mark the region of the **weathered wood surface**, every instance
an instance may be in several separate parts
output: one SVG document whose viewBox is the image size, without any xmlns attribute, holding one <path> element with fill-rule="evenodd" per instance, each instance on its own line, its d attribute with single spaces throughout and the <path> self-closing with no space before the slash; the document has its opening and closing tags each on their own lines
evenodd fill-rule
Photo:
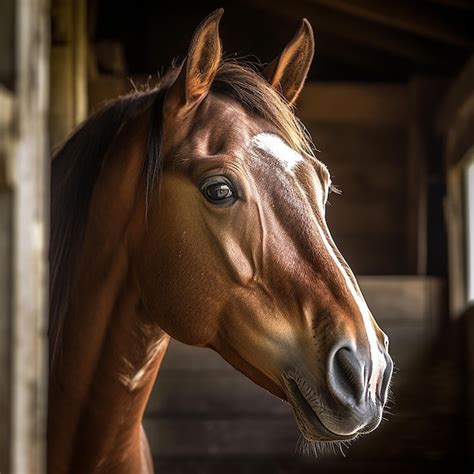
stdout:
<svg viewBox="0 0 474 474">
<path fill-rule="evenodd" d="M 10 450 L 11 376 L 11 326 L 12 292 L 11 276 L 12 266 L 12 237 L 13 233 L 12 214 L 11 168 L 12 160 L 12 131 L 14 100 L 13 93 L 8 89 L 13 85 L 14 71 L 14 49 L 13 45 L 14 35 L 14 1 L 5 1 L 0 8 L 0 374 L 2 382 L 0 386 L 0 472 L 9 472 L 10 458 L 9 454 Z"/>
<path fill-rule="evenodd" d="M 418 224 L 410 219 L 410 210 L 413 205 L 418 206 L 418 195 L 412 197 L 408 183 L 409 177 L 410 153 L 409 128 L 411 111 L 409 90 L 405 86 L 333 83 L 329 84 L 308 84 L 299 102 L 298 112 L 311 134 L 319 152 L 318 157 L 328 165 L 334 184 L 342 190 L 342 196 L 331 196 L 327 212 L 328 223 L 340 249 L 357 274 L 407 274 L 416 273 L 413 256 L 418 254 Z"/>
<path fill-rule="evenodd" d="M 407 122 L 410 113 L 409 102 L 406 87 L 392 84 L 362 84 L 337 82 L 325 83 L 318 83 L 310 82 L 305 85 L 297 104 L 297 112 L 303 121 L 308 120 L 329 123 L 340 123 L 369 124 L 388 127 L 397 126 L 404 126 Z"/>
<path fill-rule="evenodd" d="M 11 402 L 10 386 L 11 374 L 11 344 L 10 340 L 11 328 L 12 290 L 11 284 L 12 256 L 12 210 L 11 193 L 0 186 L 0 373 L 2 382 L 0 385 L 0 472 L 9 472 L 10 426 Z"/>
<path fill-rule="evenodd" d="M 417 321 L 427 327 L 433 328 L 441 322 L 446 313 L 446 282 L 442 278 L 418 276 L 397 276 L 384 275 L 380 276 L 360 276 L 358 280 L 362 291 L 374 316 L 383 323 L 393 322 L 398 323 L 405 321 Z"/>
<path fill-rule="evenodd" d="M 57 147 L 71 132 L 74 128 L 87 117 L 88 65 L 87 9 L 87 2 L 80 0 L 51 0 L 51 39 L 52 43 L 51 54 L 51 86 L 50 136 L 53 147 Z"/>
<path fill-rule="evenodd" d="M 465 240 L 465 200 L 464 189 L 465 167 L 471 158 L 474 142 L 474 55 L 465 66 L 442 101 L 437 116 L 437 123 L 438 131 L 443 134 L 444 148 L 444 161 L 446 165 L 446 176 L 447 192 L 445 198 L 445 215 L 448 238 L 448 252 L 450 283 L 450 315 L 455 318 L 461 314 L 465 308 L 467 299 L 465 265 L 467 260 Z"/>
<path fill-rule="evenodd" d="M 47 127 L 49 92 L 49 2 L 45 0 L 20 0 L 15 3 L 15 49 L 16 71 L 13 101 L 15 112 L 9 132 L 12 147 L 8 150 L 9 185 L 12 191 L 11 207 L 12 233 L 9 238 L 12 255 L 12 267 L 7 285 L 12 289 L 10 348 L 11 373 L 9 389 L 12 401 L 10 413 L 9 455 L 10 459 L 9 472 L 15 474 L 38 474 L 44 472 L 45 462 L 46 374 L 47 242 L 47 205 L 49 166 Z"/>
</svg>

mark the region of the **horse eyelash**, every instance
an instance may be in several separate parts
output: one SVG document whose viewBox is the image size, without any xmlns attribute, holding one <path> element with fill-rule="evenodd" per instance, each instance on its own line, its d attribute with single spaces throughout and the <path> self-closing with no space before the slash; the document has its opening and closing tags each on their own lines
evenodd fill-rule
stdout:
<svg viewBox="0 0 474 474">
<path fill-rule="evenodd" d="M 330 206 L 331 204 L 329 201 L 329 197 L 332 193 L 337 195 L 341 195 L 342 194 L 342 190 L 338 187 L 335 185 L 334 185 L 331 183 L 328 190 L 327 197 L 326 201 L 325 206 Z"/>
<path fill-rule="evenodd" d="M 329 194 L 333 193 L 337 195 L 341 195 L 342 194 L 342 190 L 337 186 L 331 183 L 329 187 Z"/>
</svg>

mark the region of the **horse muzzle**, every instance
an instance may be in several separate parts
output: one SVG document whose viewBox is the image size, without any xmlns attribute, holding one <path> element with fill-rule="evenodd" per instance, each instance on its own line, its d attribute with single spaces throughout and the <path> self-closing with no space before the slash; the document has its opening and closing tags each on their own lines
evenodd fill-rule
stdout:
<svg viewBox="0 0 474 474">
<path fill-rule="evenodd" d="M 375 369 L 370 361 L 364 364 L 356 352 L 345 346 L 340 346 L 330 352 L 325 370 L 321 372 L 326 374 L 325 380 L 318 381 L 306 370 L 288 370 L 283 377 L 288 400 L 292 406 L 300 431 L 308 441 L 322 441 L 351 440 L 359 435 L 368 433 L 377 428 L 380 423 L 387 396 L 393 368 L 393 363 L 387 352 L 381 354 L 385 363 Z"/>
</svg>

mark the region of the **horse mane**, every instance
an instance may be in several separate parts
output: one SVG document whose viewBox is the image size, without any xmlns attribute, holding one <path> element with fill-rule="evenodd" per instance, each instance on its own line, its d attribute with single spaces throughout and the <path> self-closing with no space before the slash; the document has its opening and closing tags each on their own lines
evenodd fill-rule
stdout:
<svg viewBox="0 0 474 474">
<path fill-rule="evenodd" d="M 52 159 L 51 182 L 50 284 L 50 316 L 49 323 L 50 363 L 52 368 L 60 352 L 62 330 L 69 310 L 70 296 L 85 230 L 93 190 L 108 151 L 126 124 L 147 110 L 151 111 L 148 139 L 143 169 L 143 182 L 148 200 L 158 181 L 162 164 L 161 143 L 162 137 L 161 130 L 163 101 L 166 92 L 178 74 L 180 68 L 172 67 L 154 87 L 148 90 L 135 91 L 107 103 L 80 126 L 66 141 Z M 250 114 L 266 119 L 276 128 L 289 145 L 300 152 L 311 155 L 313 149 L 308 134 L 284 98 L 268 84 L 252 64 L 231 60 L 222 60 L 210 90 L 232 98 L 240 103 Z"/>
</svg>

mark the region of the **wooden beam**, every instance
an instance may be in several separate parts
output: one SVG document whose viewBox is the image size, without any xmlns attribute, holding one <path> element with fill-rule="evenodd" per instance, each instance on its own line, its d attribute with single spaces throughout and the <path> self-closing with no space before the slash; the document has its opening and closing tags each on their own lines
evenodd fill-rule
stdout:
<svg viewBox="0 0 474 474">
<path fill-rule="evenodd" d="M 267 12 L 285 17 L 297 24 L 305 17 L 309 20 L 315 29 L 316 41 L 316 51 L 318 51 L 318 31 L 326 32 L 345 40 L 353 44 L 366 46 L 376 51 L 386 52 L 409 61 L 419 66 L 440 69 L 451 70 L 454 63 L 460 62 L 462 56 L 456 48 L 440 45 L 434 54 L 433 45 L 427 41 L 408 34 L 402 35 L 398 32 L 364 19 L 342 14 L 331 8 L 313 3 L 309 4 L 304 0 L 295 0 L 290 4 L 284 0 L 276 0 L 269 2 L 262 0 L 242 0 L 253 7 L 257 7 Z"/>
<path fill-rule="evenodd" d="M 429 329 L 439 328 L 440 324 L 446 313 L 446 282 L 443 278 L 409 275 L 398 276 L 392 275 L 378 275 L 376 276 L 362 276 L 358 278 L 361 290 L 376 319 L 386 323 L 391 322 L 413 321 L 424 322 Z"/>
<path fill-rule="evenodd" d="M 465 18 L 460 17 L 456 24 L 450 24 L 445 17 L 440 16 L 434 9 L 424 8 L 421 15 L 419 3 L 413 2 L 393 2 L 387 3 L 376 0 L 311 0 L 312 3 L 333 9 L 339 12 L 376 23 L 384 26 L 404 31 L 461 48 L 470 49 L 474 46 L 474 41 L 472 36 L 466 28 Z"/>
<path fill-rule="evenodd" d="M 442 6 L 461 10 L 470 11 L 474 12 L 474 3 L 470 0 L 423 0 L 427 3 L 429 3 Z"/>
</svg>

